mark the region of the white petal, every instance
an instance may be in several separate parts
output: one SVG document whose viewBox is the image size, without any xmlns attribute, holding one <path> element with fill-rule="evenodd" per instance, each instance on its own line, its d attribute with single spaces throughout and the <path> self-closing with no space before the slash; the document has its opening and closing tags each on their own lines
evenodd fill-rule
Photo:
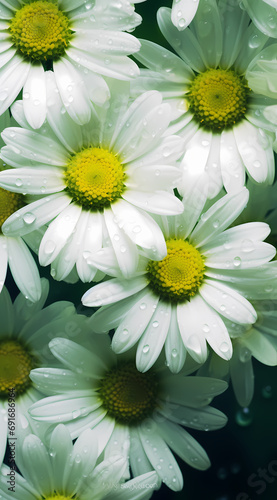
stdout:
<svg viewBox="0 0 277 500">
<path fill-rule="evenodd" d="M 35 262 L 27 246 L 21 238 L 7 238 L 8 259 L 11 272 L 16 283 L 21 292 L 33 302 L 35 302 L 39 300 L 41 293 L 41 285 L 39 273 Z"/>
<path fill-rule="evenodd" d="M 152 292 L 147 290 L 147 293 L 140 296 L 139 300 L 131 307 L 115 332 L 112 341 L 112 347 L 115 352 L 118 353 L 124 352 L 132 347 L 142 335 L 150 321 L 155 311 L 158 301 L 158 297 L 153 296 Z"/>
<path fill-rule="evenodd" d="M 83 143 L 81 128 L 73 121 L 65 111 L 57 86 L 54 74 L 53 72 L 46 72 L 47 92 L 47 120 L 55 134 L 60 141 L 69 152 L 76 153 L 82 149 Z"/>
<path fill-rule="evenodd" d="M 186 357 L 186 350 L 180 334 L 179 328 L 177 320 L 177 312 L 176 308 L 171 307 L 171 315 L 170 324 L 165 342 L 165 350 L 166 360 L 169 368 L 172 373 L 178 373 L 182 368 L 184 364 Z"/>
<path fill-rule="evenodd" d="M 205 279 L 205 281 L 199 290 L 200 294 L 207 303 L 223 316 L 230 320 L 240 324 L 250 324 L 255 322 L 257 318 L 257 314 L 253 306 L 241 295 L 231 288 L 221 283 Z"/>
<path fill-rule="evenodd" d="M 221 232 L 229 226 L 237 217 L 242 211 L 248 201 L 249 193 L 247 189 L 243 188 L 240 192 L 223 196 L 222 198 L 212 205 L 210 209 L 202 215 L 200 220 L 190 237 L 191 241 L 198 246 L 208 243 L 213 237 Z"/>
<path fill-rule="evenodd" d="M 63 57 L 57 61 L 52 62 L 57 85 L 64 105 L 71 118 L 80 125 L 88 122 L 91 115 L 91 105 L 87 90 L 84 84 L 85 83 L 80 72 L 76 70 L 72 63 Z"/>
<path fill-rule="evenodd" d="M 46 86 L 45 73 L 44 68 L 40 65 L 31 65 L 28 76 L 23 88 L 23 105 L 25 116 L 32 128 L 36 129 L 41 127 L 46 117 Z"/>
<path fill-rule="evenodd" d="M 229 360 L 232 355 L 232 344 L 226 327 L 224 323 L 218 314 L 198 295 L 194 297 L 193 301 L 194 303 L 194 307 L 198 308 L 198 311 L 201 311 L 201 318 L 197 326 L 197 330 L 199 335 L 202 333 L 205 337 L 207 341 L 215 352 L 224 359 Z"/>
<path fill-rule="evenodd" d="M 211 464 L 206 452 L 198 442 L 184 429 L 178 425 L 167 421 L 163 421 L 159 424 L 161 429 L 162 435 L 164 439 L 171 447 L 175 453 L 179 456 L 187 463 L 191 466 L 199 470 L 206 470 Z"/>
<path fill-rule="evenodd" d="M 164 80 L 165 76 L 169 86 L 169 82 L 177 82 L 182 84 L 189 83 L 194 78 L 194 74 L 188 65 L 185 64 L 184 61 L 168 50 L 148 40 L 141 40 L 141 49 L 134 57 L 151 70 L 162 74 Z"/>
<path fill-rule="evenodd" d="M 130 238 L 125 234 L 124 229 L 119 227 L 119 226 L 114 220 L 114 216 L 111 209 L 106 209 L 104 212 L 105 221 L 107 229 L 111 242 L 114 251 L 118 262 L 118 265 L 124 277 L 127 278 L 133 275 L 137 268 L 138 262 L 138 252 L 136 246 Z"/>
<path fill-rule="evenodd" d="M 35 158 L 38 163 L 48 164 L 58 166 L 64 166 L 69 158 L 69 155 L 65 148 L 61 145 L 54 141 L 52 139 L 34 131 L 12 127 L 5 129 L 2 133 L 2 137 L 6 144 L 8 144 L 15 153 L 31 160 Z"/>
<path fill-rule="evenodd" d="M 97 51 L 107 54 L 107 57 L 112 56 L 123 56 L 124 54 L 129 55 L 140 50 L 140 43 L 133 35 L 117 31 L 97 29 L 94 29 L 87 32 L 78 31 L 74 38 L 73 38 L 70 45 L 93 54 L 96 52 L 95 48 L 97 47 Z"/>
<path fill-rule="evenodd" d="M 0 463 L 2 464 L 5 454 L 6 447 L 7 443 L 8 431 L 8 414 L 2 402 L 0 404 L 0 423 L 1 427 L 0 442 Z"/>
<path fill-rule="evenodd" d="M 276 248 L 267 243 L 258 241 L 240 239 L 242 240 L 236 242 L 228 249 L 228 242 L 224 248 L 213 248 L 208 254 L 207 260 L 205 260 L 205 265 L 208 267 L 222 269 L 247 269 L 261 266 L 266 263 L 274 257 L 276 253 Z M 249 251 L 244 252 L 248 245 Z"/>
<path fill-rule="evenodd" d="M 184 209 L 182 203 L 175 195 L 170 193 L 166 191 L 156 191 L 154 194 L 153 191 L 148 192 L 131 190 L 128 190 L 122 193 L 122 198 L 140 208 L 155 214 L 166 215 L 176 215 L 182 213 Z"/>
<path fill-rule="evenodd" d="M 244 186 L 245 182 L 245 168 L 238 150 L 235 139 L 233 130 L 228 131 L 223 131 L 221 135 L 220 154 L 220 158 L 222 177 L 224 186 L 227 192 L 231 192 L 238 191 Z"/>
<path fill-rule="evenodd" d="M 125 184 L 128 188 L 132 188 L 145 190 L 149 189 L 149 186 L 155 186 L 155 190 L 161 190 L 172 189 L 177 187 L 180 176 L 180 172 L 179 168 L 173 166 L 167 165 L 160 165 L 156 164 L 154 165 L 141 166 L 136 168 L 131 171 L 129 169 L 128 179 Z"/>
<path fill-rule="evenodd" d="M 233 128 L 235 138 L 240 155 L 250 176 L 257 182 L 264 182 L 273 183 L 274 174 L 274 160 L 272 148 L 272 144 L 270 144 L 270 137 L 246 120 L 243 120 L 240 124 Z"/>
<path fill-rule="evenodd" d="M 39 250 L 39 260 L 41 265 L 45 266 L 51 263 L 57 256 L 66 243 L 68 239 L 74 230 L 80 216 L 82 208 L 73 203 L 66 208 L 51 222 L 42 239 Z"/>
<path fill-rule="evenodd" d="M 165 240 L 162 232 L 158 225 L 151 216 L 141 210 L 122 200 L 120 200 L 112 205 L 112 209 L 115 216 L 118 221 L 119 228 L 122 228 L 132 241 L 144 249 L 148 257 L 157 260 L 164 258 L 167 252 L 166 247 Z"/>
<path fill-rule="evenodd" d="M 201 309 L 197 307 L 196 296 L 191 301 L 186 303 L 177 305 L 177 319 L 182 339 L 186 349 L 194 360 L 199 363 L 203 363 L 207 357 L 207 347 L 204 333 L 201 329 L 201 321 L 205 322 L 205 318 Z"/>
<path fill-rule="evenodd" d="M 243 336 L 241 342 L 251 353 L 260 362 L 270 366 L 275 366 L 277 363 L 277 352 L 274 348 L 272 344 L 269 340 L 268 337 L 259 332 L 256 328 L 251 329 L 251 334 Z"/>
<path fill-rule="evenodd" d="M 9 63 L 0 69 L 0 83 L 2 95 L 3 98 L 1 102 L 0 109 L 1 114 L 12 104 L 21 90 L 25 82 L 28 75 L 31 65 L 30 63 L 24 61 L 20 56 L 14 55 Z"/>
<path fill-rule="evenodd" d="M 22 448 L 22 453 L 24 454 L 25 464 L 25 468 L 23 464 L 22 474 L 34 487 L 38 493 L 44 496 L 54 492 L 53 479 L 52 470 L 48 451 L 40 439 L 32 434 L 25 438 Z M 43 476 L 41 472 L 43 469 Z"/>
<path fill-rule="evenodd" d="M 93 54 L 92 53 L 79 50 L 71 46 L 67 51 L 67 56 L 71 59 L 76 63 L 81 65 L 90 70 L 108 77 L 116 78 L 122 80 L 129 80 L 139 75 L 139 68 L 132 60 L 125 56 L 119 56 L 105 57 L 103 61 L 103 55 Z"/>
<path fill-rule="evenodd" d="M 64 190 L 66 186 L 64 180 L 63 171 L 59 168 L 52 167 L 48 168 L 40 167 L 32 168 L 13 169 L 3 170 L 0 180 L 1 182 L 1 186 L 13 192 L 33 194 L 48 194 L 58 192 Z"/>
<path fill-rule="evenodd" d="M 139 435 L 145 452 L 152 466 L 167 486 L 174 491 L 178 491 L 182 489 L 183 485 L 183 478 L 179 467 L 173 455 L 156 428 L 155 422 L 149 421 L 148 427 L 146 425 L 139 429 Z M 163 458 L 163 463 L 157 460 L 161 457 Z M 159 467 L 155 466 L 158 462 Z"/>
<path fill-rule="evenodd" d="M 2 289 L 5 282 L 7 272 L 8 260 L 6 237 L 2 235 L 0 235 L 0 285 L 0 294 L 2 291 Z"/>
<path fill-rule="evenodd" d="M 106 363 L 90 350 L 66 338 L 53 338 L 49 344 L 49 348 L 56 358 L 70 369 L 85 377 L 99 377 L 99 372 L 101 375 L 104 369 L 105 371 L 108 367 Z"/>
<path fill-rule="evenodd" d="M 97 285 L 92 288 L 85 293 L 82 298 L 82 302 L 85 306 L 92 307 L 98 307 L 104 305 L 111 304 L 118 301 L 135 294 L 147 286 L 147 280 L 143 277 L 139 277 L 132 280 L 127 280 L 119 279 L 115 278 Z"/>
<path fill-rule="evenodd" d="M 11 236 L 21 236 L 29 233 L 41 227 L 55 217 L 70 204 L 71 200 L 65 193 L 58 193 L 38 200 L 22 208 L 10 216 L 5 222 L 2 227 L 4 234 Z M 0 176 L 1 178 L 1 171 Z"/>
<path fill-rule="evenodd" d="M 136 364 L 139 371 L 145 372 L 150 369 L 157 359 L 163 347 L 169 329 L 171 314 L 171 305 L 165 302 L 159 301 L 156 309 L 138 344 L 136 356 Z"/>
<path fill-rule="evenodd" d="M 92 388 L 89 390 L 82 390 L 69 392 L 65 394 L 54 396 L 52 396 L 42 399 L 31 406 L 29 412 L 34 419 L 41 421 L 56 423 L 65 422 L 73 420 L 77 418 L 85 416 L 92 412 L 99 407 L 101 403 L 97 403 L 94 397 Z"/>
</svg>

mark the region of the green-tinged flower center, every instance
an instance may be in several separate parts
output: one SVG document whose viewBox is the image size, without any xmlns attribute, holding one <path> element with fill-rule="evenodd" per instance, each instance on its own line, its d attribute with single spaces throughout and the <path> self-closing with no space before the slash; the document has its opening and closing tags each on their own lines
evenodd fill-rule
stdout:
<svg viewBox="0 0 277 500">
<path fill-rule="evenodd" d="M 152 372 L 142 373 L 137 370 L 133 363 L 121 363 L 118 367 L 111 370 L 102 378 L 99 391 L 99 395 L 103 405 L 109 416 L 114 418 L 117 422 L 130 425 L 139 423 L 152 414 L 157 405 L 157 395 L 158 391 L 157 382 Z"/>
<path fill-rule="evenodd" d="M 1 233 L 1 227 L 8 217 L 18 210 L 23 206 L 24 206 L 24 198 L 22 194 L 14 193 L 6 190 L 2 188 L 0 188 L 0 235 Z"/>
<path fill-rule="evenodd" d="M 14 340 L 5 340 L 0 342 L 0 397 L 5 398 L 9 395 L 9 391 L 13 388 L 17 396 L 25 392 L 31 384 L 29 376 L 30 371 L 36 367 L 36 364 L 34 358 L 26 347 L 19 342 Z"/>
<path fill-rule="evenodd" d="M 149 281 L 149 286 L 155 294 L 165 300 L 172 302 L 183 302 L 196 294 L 203 280 L 205 267 L 203 258 L 197 249 L 186 241 L 179 239 L 171 239 L 167 241 L 167 256 L 160 261 L 149 261 L 147 268 L 147 274 Z"/>
<path fill-rule="evenodd" d="M 47 0 L 39 0 L 28 4 L 17 10 L 15 15 L 11 20 L 9 29 L 12 41 L 21 54 L 32 61 L 43 61 L 56 59 L 64 54 L 72 35 L 70 28 L 70 23 L 68 17 L 58 9 L 57 5 Z"/>
<path fill-rule="evenodd" d="M 73 500 L 78 500 L 76 496 L 66 496 L 58 494 L 55 494 L 50 496 L 45 497 L 44 496 L 42 500 L 70 500 L 75 499 Z"/>
<path fill-rule="evenodd" d="M 190 111 L 194 114 L 195 119 L 200 122 L 203 127 L 216 131 L 220 131 L 225 128 L 229 128 L 235 125 L 245 116 L 250 89 L 245 78 L 236 74 L 234 70 L 214 69 L 210 69 L 202 73 L 197 75 L 191 84 L 187 97 L 189 104 Z"/>
<path fill-rule="evenodd" d="M 91 147 L 83 150 L 72 156 L 67 165 L 65 172 L 65 178 L 67 189 L 73 200 L 87 210 L 100 210 L 111 205 L 110 204 L 117 200 L 125 189 L 124 182 L 126 176 L 122 165 L 116 156 L 107 150 L 95 147 Z"/>
</svg>

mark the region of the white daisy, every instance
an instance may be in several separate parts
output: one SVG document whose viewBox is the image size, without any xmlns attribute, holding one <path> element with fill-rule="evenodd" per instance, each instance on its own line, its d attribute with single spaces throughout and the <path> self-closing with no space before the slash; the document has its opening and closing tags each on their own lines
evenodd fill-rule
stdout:
<svg viewBox="0 0 277 500">
<path fill-rule="evenodd" d="M 120 482 L 126 466 L 125 460 L 118 456 L 110 458 L 101 462 L 97 461 L 98 452 L 97 441 L 90 430 L 84 431 L 73 445 L 68 431 L 64 425 L 58 425 L 54 430 L 51 436 L 49 447 L 35 434 L 28 434 L 21 443 L 17 443 L 16 454 L 16 463 L 22 474 L 15 472 L 13 476 L 15 484 L 14 489 L 11 493 L 9 481 L 10 468 L 3 464 L 0 474 L 0 490 L 1 498 L 19 500 L 69 500 L 73 499 L 80 500 L 102 500 L 115 499 L 122 500 L 149 499 L 157 483 L 157 477 L 154 472 L 148 473 L 124 484 Z"/>
<path fill-rule="evenodd" d="M 181 425 L 197 429 L 215 430 L 226 424 L 226 417 L 220 411 L 208 406 L 214 396 L 223 392 L 227 386 L 226 382 L 214 379 L 180 375 L 170 375 L 164 365 L 143 374 L 136 370 L 133 356 L 117 356 L 111 351 L 109 337 L 92 335 L 87 321 L 87 332 L 91 339 L 90 350 L 69 340 L 57 338 L 52 340 L 49 345 L 52 352 L 67 369 L 42 368 L 33 370 L 31 376 L 37 387 L 49 396 L 33 405 L 30 409 L 31 416 L 40 422 L 57 423 L 65 423 L 73 439 L 86 429 L 93 429 L 93 434 L 98 440 L 100 453 L 107 457 L 119 454 L 128 459 L 134 476 L 155 469 L 162 481 L 175 491 L 181 489 L 183 484 L 181 471 L 170 449 L 191 466 L 204 471 L 210 464 L 206 453 L 198 443 Z"/>
<path fill-rule="evenodd" d="M 172 6 L 171 17 L 172 22 L 178 29 L 180 31 L 184 30 L 192 21 L 196 13 L 199 4 L 199 0 L 173 0 Z"/>
<path fill-rule="evenodd" d="M 15 408 L 17 417 L 26 413 L 31 404 L 41 398 L 41 394 L 33 385 L 29 377 L 30 370 L 38 366 L 57 366 L 57 362 L 49 350 L 48 345 L 49 340 L 55 336 L 59 335 L 72 338 L 81 333 L 80 320 L 78 328 L 75 323 L 75 309 L 71 303 L 64 301 L 57 302 L 42 309 L 48 294 L 48 281 L 42 278 L 42 295 L 38 302 L 32 303 L 19 293 L 13 304 L 5 286 L 0 295 L 0 398 L 0 425 L 1 429 L 0 448 L 0 463 L 2 463 L 9 434 L 8 419 L 8 400 L 11 388 L 16 394 Z"/>
<path fill-rule="evenodd" d="M 181 213 L 184 207 L 173 191 L 180 177 L 180 170 L 175 164 L 183 149 L 183 140 L 176 136 L 162 137 L 170 121 L 170 105 L 162 103 L 161 93 L 154 91 L 146 92 L 127 108 L 129 84 L 114 82 L 114 92 L 107 106 L 99 108 L 92 116 L 88 124 L 81 126 L 72 121 L 68 114 L 62 114 L 62 104 L 57 93 L 53 91 L 48 121 L 42 128 L 35 132 L 25 127 L 5 129 L 2 136 L 7 145 L 1 151 L 1 157 L 14 168 L 0 173 L 0 186 L 13 192 L 36 195 L 36 201 L 17 211 L 3 224 L 3 233 L 8 236 L 22 236 L 49 223 L 39 248 L 39 261 L 44 267 L 52 262 L 52 272 L 58 280 L 64 279 L 76 265 L 77 271 L 82 281 L 90 281 L 95 277 L 97 269 L 89 264 L 90 255 L 101 249 L 103 244 L 113 246 L 119 266 L 126 277 L 137 268 L 138 248 L 142 248 L 148 256 L 156 260 L 166 256 L 166 246 L 162 232 L 150 213 L 170 215 Z M 14 116 L 20 124 L 26 124 L 21 102 L 13 106 Z"/>
<path fill-rule="evenodd" d="M 277 0 L 242 0 L 241 5 L 242 8 L 245 8 L 248 14 L 258 29 L 268 36 L 275 38 L 277 38 Z"/>
<path fill-rule="evenodd" d="M 135 37 L 122 31 L 134 29 L 141 21 L 141 17 L 134 12 L 134 6 L 127 0 L 119 2 L 112 0 L 96 0 L 90 3 L 85 0 L 74 2 L 62 0 L 56 3 L 46 0 L 17 1 L 3 0 L 0 4 L 0 27 L 1 33 L 0 50 L 1 54 L 0 65 L 0 113 L 6 110 L 16 98 L 23 88 L 23 104 L 27 119 L 33 128 L 39 128 L 45 120 L 48 96 L 48 87 L 44 69 L 52 69 L 57 86 L 61 94 L 64 105 L 73 119 L 82 124 L 89 120 L 91 112 L 91 101 L 102 103 L 109 97 L 109 90 L 103 76 L 109 76 L 117 79 L 128 80 L 138 75 L 139 71 L 137 65 L 126 56 L 139 50 L 140 44 Z"/>
<path fill-rule="evenodd" d="M 268 366 L 277 366 L 277 341 L 276 332 L 277 300 L 260 300 L 253 303 L 258 316 L 256 322 L 252 325 L 239 325 L 224 319 L 231 337 L 233 346 L 233 356 L 229 362 L 221 360 L 214 352 L 199 371 L 200 376 L 209 376 L 226 379 L 230 376 L 235 395 L 238 402 L 242 407 L 248 407 L 251 403 L 254 392 L 254 373 L 252 363 L 252 356 L 260 362 Z"/>
<path fill-rule="evenodd" d="M 207 342 L 216 353 L 224 359 L 230 359 L 232 355 L 232 345 L 229 333 L 222 317 L 239 324 L 251 324 L 256 321 L 257 315 L 254 308 L 240 291 L 241 286 L 261 290 L 261 278 L 267 284 L 263 269 L 256 278 L 257 270 L 275 256 L 276 249 L 263 241 L 271 231 L 266 223 L 250 223 L 226 229 L 237 217 L 247 203 L 248 193 L 246 187 L 236 194 L 227 194 L 201 215 L 204 200 L 202 184 L 198 184 L 184 202 L 184 213 L 170 220 L 166 218 L 161 219 L 161 223 L 167 243 L 168 255 L 159 262 L 144 259 L 140 272 L 129 279 L 117 277 L 93 287 L 84 294 L 82 301 L 85 306 L 102 306 L 90 319 L 93 330 L 100 333 L 116 327 L 112 343 L 113 350 L 118 353 L 126 351 L 137 343 L 137 368 L 142 371 L 148 370 L 156 360 L 164 346 L 168 365 L 173 372 L 177 372 L 183 365 L 187 351 L 199 364 L 207 359 Z M 109 256 L 108 263 L 102 262 L 102 270 L 113 260 Z M 102 259 L 96 255 L 92 259 L 97 262 Z"/>
<path fill-rule="evenodd" d="M 272 183 L 274 178 L 274 158 L 273 151 L 277 121 L 276 116 L 277 89 L 276 82 L 276 46 L 250 22 L 248 14 L 240 9 L 238 1 L 200 0 L 197 12 L 189 27 L 180 33 L 172 24 L 170 9 L 160 8 L 158 12 L 158 24 L 168 43 L 172 45 L 178 56 L 148 40 L 141 40 L 142 47 L 135 57 L 149 69 L 142 70 L 141 76 L 133 83 L 133 93 L 136 95 L 147 89 L 158 89 L 173 107 L 172 123 L 168 133 L 177 133 L 184 137 L 186 143 L 182 163 L 183 179 L 178 189 L 183 194 L 188 190 L 195 177 L 207 173 L 209 177 L 209 197 L 214 198 L 223 186 L 229 193 L 239 189 L 245 184 L 245 172 L 257 182 Z"/>
</svg>

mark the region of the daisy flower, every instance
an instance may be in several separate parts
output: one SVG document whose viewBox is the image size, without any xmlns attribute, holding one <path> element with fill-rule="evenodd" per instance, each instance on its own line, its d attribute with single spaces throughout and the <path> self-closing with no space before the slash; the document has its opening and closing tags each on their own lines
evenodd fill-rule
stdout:
<svg viewBox="0 0 277 500">
<path fill-rule="evenodd" d="M 57 338 L 52 340 L 49 345 L 52 352 L 66 369 L 41 368 L 33 370 L 31 376 L 33 381 L 40 390 L 49 396 L 34 404 L 29 410 L 32 417 L 41 422 L 56 423 L 65 423 L 73 439 L 86 429 L 91 429 L 99 444 L 99 452 L 108 457 L 118 454 L 129 459 L 133 476 L 155 469 L 159 477 L 174 491 L 181 490 L 183 483 L 182 474 L 170 448 L 182 459 L 190 465 L 200 470 L 206 469 L 210 464 L 207 454 L 194 438 L 181 425 L 185 425 L 195 429 L 212 430 L 222 427 L 226 422 L 226 416 L 219 411 L 209 406 L 214 396 L 223 392 L 227 387 L 226 382 L 214 379 L 193 376 L 171 375 L 163 364 L 156 369 L 143 374 L 137 371 L 132 355 L 123 355 L 117 356 L 110 350 L 110 339 L 106 336 L 91 335 L 90 323 L 87 321 L 87 333 L 91 340 L 90 350 L 70 340 Z"/>
<path fill-rule="evenodd" d="M 159 89 L 173 108 L 172 122 L 168 132 L 180 134 L 186 141 L 182 163 L 182 181 L 178 187 L 181 194 L 188 190 L 196 177 L 207 173 L 209 178 L 209 198 L 215 197 L 223 186 L 229 192 L 237 191 L 245 184 L 245 172 L 257 182 L 272 184 L 274 177 L 274 157 L 273 152 L 276 128 L 276 46 L 250 22 L 248 14 L 240 9 L 239 2 L 200 0 L 197 12 L 189 27 L 181 32 L 172 24 L 170 8 L 160 8 L 158 12 L 158 22 L 160 30 L 177 55 L 147 40 L 141 40 L 142 47 L 135 57 L 149 69 L 143 69 L 140 77 L 133 84 L 133 94 L 136 95 L 147 89 Z"/>
<path fill-rule="evenodd" d="M 65 301 L 61 301 L 43 308 L 48 294 L 48 281 L 42 278 L 42 295 L 38 302 L 32 303 L 19 293 L 13 304 L 5 286 L 0 295 L 0 315 L 1 319 L 0 328 L 0 422 L 1 431 L 0 448 L 0 462 L 1 464 L 5 453 L 8 434 L 8 401 L 11 389 L 16 395 L 16 418 L 26 413 L 31 404 L 41 398 L 41 394 L 33 385 L 29 377 L 30 370 L 38 366 L 57 366 L 57 362 L 49 350 L 48 343 L 51 338 L 58 335 L 74 338 L 76 334 L 81 334 L 80 327 L 76 327 L 75 320 L 76 313 L 73 305 Z"/>
<path fill-rule="evenodd" d="M 137 65 L 126 56 L 139 50 L 140 44 L 134 36 L 122 31 L 133 30 L 141 21 L 141 17 L 134 12 L 134 6 L 127 0 L 123 0 L 119 3 L 114 0 L 96 0 L 90 3 L 85 0 L 77 0 L 77 2 L 38 0 L 25 1 L 1 0 L 0 27 L 1 33 L 0 50 L 1 54 L 0 69 L 0 114 L 9 107 L 23 88 L 23 104 L 27 119 L 33 128 L 39 128 L 45 120 L 48 96 L 48 89 L 44 69 L 52 69 L 57 86 L 61 94 L 64 105 L 72 117 L 79 123 L 84 123 L 89 120 L 91 112 L 91 101 L 102 103 L 109 97 L 109 91 L 103 76 L 126 80 L 137 76 L 139 72 Z"/>
<path fill-rule="evenodd" d="M 277 38 L 277 0 L 242 0 L 241 4 L 241 8 L 245 8 L 248 14 L 252 20 L 256 27 L 269 37 Z"/>
<path fill-rule="evenodd" d="M 225 229 L 235 220 L 248 201 L 248 191 L 244 187 L 240 192 L 226 195 L 201 214 L 203 205 L 203 185 L 199 183 L 184 202 L 184 213 L 171 219 L 164 218 L 160 221 L 167 243 L 167 256 L 159 262 L 146 259 L 138 274 L 127 280 L 119 276 L 95 286 L 84 294 L 82 301 L 85 306 L 103 306 L 89 319 L 94 332 L 102 333 L 116 327 L 112 342 L 113 349 L 118 353 L 126 351 L 138 342 L 136 360 L 138 369 L 144 372 L 154 364 L 164 346 L 168 365 L 173 372 L 177 372 L 185 362 L 186 350 L 198 363 L 203 363 L 207 357 L 207 341 L 211 348 L 223 359 L 230 359 L 232 355 L 232 344 L 228 330 L 222 318 L 226 318 L 238 324 L 251 324 L 256 321 L 257 315 L 254 308 L 238 289 L 245 281 L 254 289 L 260 285 L 260 281 L 256 279 L 255 270 L 270 260 L 275 255 L 276 249 L 263 241 L 271 230 L 266 223 L 251 223 Z M 101 269 L 106 269 L 104 260 Z M 97 254 L 93 259 L 97 262 Z"/>
<path fill-rule="evenodd" d="M 1 135 L 7 145 L 1 151 L 1 157 L 14 168 L 0 173 L 0 186 L 13 192 L 35 195 L 37 200 L 14 212 L 3 225 L 3 233 L 8 236 L 22 236 L 49 223 L 39 248 L 39 261 L 44 267 L 52 262 L 52 272 L 58 280 L 64 279 L 76 265 L 79 276 L 83 281 L 91 281 L 98 270 L 89 263 L 90 255 L 107 245 L 111 245 L 115 251 L 118 264 L 125 276 L 137 269 L 138 247 L 155 260 L 166 256 L 166 247 L 162 231 L 150 214 L 177 214 L 183 212 L 183 205 L 173 192 L 180 177 L 180 170 L 175 164 L 183 149 L 183 140 L 176 136 L 162 137 L 170 121 L 170 105 L 162 103 L 161 93 L 154 91 L 146 92 L 128 107 L 128 83 L 119 85 L 115 82 L 112 96 L 107 106 L 99 108 L 92 116 L 88 124 L 81 126 L 75 123 L 68 114 L 62 114 L 62 104 L 58 94 L 53 90 L 48 122 L 36 132 L 27 128 L 8 127 Z M 13 108 L 14 116 L 20 124 L 25 124 L 22 103 L 16 103 Z M 50 72 L 49 76 L 55 89 L 55 83 Z"/>
<path fill-rule="evenodd" d="M 25 198 L 22 194 L 12 193 L 4 189 L 0 188 L 0 294 L 5 282 L 8 268 L 9 267 L 14 280 L 17 286 L 22 293 L 33 302 L 39 300 L 41 292 L 41 286 L 39 273 L 35 262 L 27 246 L 21 237 L 5 237 L 2 231 L 2 226 L 6 219 L 18 209 L 25 205 Z M 0 118 L 0 127 L 1 131 L 8 126 L 10 126 L 10 117 L 7 110 Z M 7 167 L 0 159 L 0 171 L 4 171 Z M 4 143 L 0 137 L 0 145 L 3 147 Z"/>
<path fill-rule="evenodd" d="M 26 436 L 22 443 L 18 444 L 16 452 L 16 463 L 22 474 L 14 473 L 15 489 L 10 494 L 8 481 L 10 470 L 7 466 L 3 465 L 0 474 L 0 492 L 4 499 L 25 500 L 69 500 L 73 499 L 84 500 L 122 500 L 149 499 L 157 483 L 156 474 L 152 472 L 143 475 L 125 483 L 120 483 L 125 467 L 125 460 L 118 456 L 109 458 L 101 462 L 97 461 L 97 442 L 89 429 L 83 432 L 73 445 L 68 431 L 64 425 L 58 425 L 54 430 L 51 436 L 49 447 L 35 434 L 30 434 Z"/>
<path fill-rule="evenodd" d="M 202 376 L 209 376 L 226 379 L 230 376 L 235 395 L 238 402 L 242 407 L 248 407 L 252 400 L 254 392 L 254 375 L 252 363 L 252 356 L 260 362 L 268 366 L 277 366 L 277 341 L 276 332 L 277 300 L 260 300 L 253 302 L 257 315 L 257 321 L 252 325 L 242 325 L 236 324 L 225 319 L 225 323 L 227 327 L 232 340 L 233 348 L 233 356 L 229 362 L 224 361 L 213 352 L 208 360 L 198 372 Z"/>
<path fill-rule="evenodd" d="M 173 0 L 172 6 L 171 17 L 172 22 L 178 29 L 180 31 L 184 30 L 192 21 L 196 13 L 199 4 L 199 0 Z"/>
</svg>

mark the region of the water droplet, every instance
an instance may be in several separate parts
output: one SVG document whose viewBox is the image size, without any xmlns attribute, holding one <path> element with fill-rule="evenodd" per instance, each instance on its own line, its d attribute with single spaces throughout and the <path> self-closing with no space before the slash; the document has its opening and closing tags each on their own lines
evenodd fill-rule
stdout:
<svg viewBox="0 0 277 500">
<path fill-rule="evenodd" d="M 175 358 L 177 357 L 178 353 L 177 349 L 173 349 L 171 352 L 172 357 Z"/>
<path fill-rule="evenodd" d="M 262 396 L 266 399 L 270 399 L 272 396 L 272 387 L 269 385 L 265 386 L 262 390 Z"/>
<path fill-rule="evenodd" d="M 249 239 L 246 239 L 242 241 L 241 246 L 242 251 L 246 253 L 253 251 L 255 248 L 253 241 Z"/>
<path fill-rule="evenodd" d="M 154 321 L 153 323 L 153 327 L 156 328 L 159 326 L 159 322 L 158 321 Z"/>
<path fill-rule="evenodd" d="M 180 18 L 182 19 L 179 19 L 178 23 L 179 27 L 183 28 L 186 24 L 186 22 L 184 18 Z"/>
<path fill-rule="evenodd" d="M 150 348 L 148 344 L 146 344 L 145 346 L 144 344 L 142 351 L 144 354 L 148 353 Z"/>
<path fill-rule="evenodd" d="M 147 305 L 146 303 L 141 303 L 139 307 L 142 311 L 143 310 L 146 309 Z"/>
<path fill-rule="evenodd" d="M 22 186 L 23 183 L 21 179 L 19 178 L 17 178 L 15 182 L 15 185 L 18 187 Z"/>
<path fill-rule="evenodd" d="M 134 225 L 133 232 L 135 233 L 139 233 L 141 230 L 142 229 L 141 226 L 137 225 L 135 227 Z"/>
<path fill-rule="evenodd" d="M 217 220 L 215 220 L 212 225 L 213 225 L 213 226 L 215 229 L 219 227 L 219 221 Z"/>
<path fill-rule="evenodd" d="M 46 254 L 52 254 L 54 251 L 56 247 L 56 245 L 54 241 L 48 240 L 50 241 L 47 241 L 45 245 L 44 250 Z"/>
<path fill-rule="evenodd" d="M 251 351 L 245 347 L 242 347 L 239 354 L 239 358 L 242 363 L 244 363 L 250 360 L 251 358 Z"/>
<path fill-rule="evenodd" d="M 122 245 L 120 248 L 121 253 L 125 253 L 127 249 L 126 246 Z"/>
<path fill-rule="evenodd" d="M 224 353 L 228 352 L 229 350 L 229 344 L 227 342 L 223 342 L 219 347 L 220 351 Z"/>
<path fill-rule="evenodd" d="M 33 213 L 30 212 L 26 213 L 23 217 L 23 221 L 28 225 L 32 224 L 36 219 L 35 215 Z"/>
<path fill-rule="evenodd" d="M 237 257 L 234 258 L 233 263 L 234 267 L 240 267 L 241 263 L 241 258 L 237 256 Z"/>
<path fill-rule="evenodd" d="M 249 409 L 249 408 L 246 407 L 241 409 L 236 413 L 235 419 L 237 424 L 243 427 L 251 424 L 253 420 L 253 417 Z"/>
<path fill-rule="evenodd" d="M 208 333 L 210 331 L 210 327 L 206 324 L 204 324 L 202 328 L 205 333 Z"/>
<path fill-rule="evenodd" d="M 261 166 L 261 162 L 257 160 L 253 162 L 253 166 L 256 168 L 262 167 Z"/>
<path fill-rule="evenodd" d="M 122 334 L 126 336 L 130 333 L 129 332 L 128 329 L 123 329 Z"/>
</svg>

